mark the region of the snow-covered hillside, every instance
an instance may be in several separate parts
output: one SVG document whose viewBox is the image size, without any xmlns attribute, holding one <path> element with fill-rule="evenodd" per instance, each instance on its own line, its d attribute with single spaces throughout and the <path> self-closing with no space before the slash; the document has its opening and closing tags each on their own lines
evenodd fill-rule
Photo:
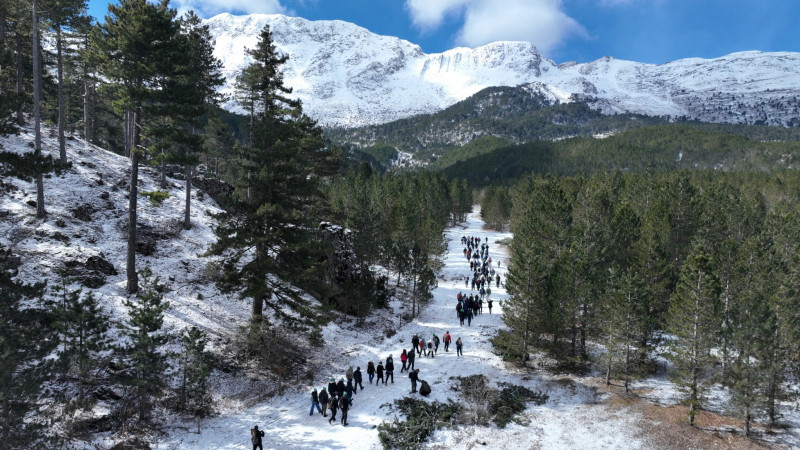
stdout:
<svg viewBox="0 0 800 450">
<path fill-rule="evenodd" d="M 314 21 L 280 15 L 260 15 L 236 16 L 226 13 L 205 20 L 216 40 L 215 56 L 223 62 L 227 82 L 222 92 L 232 94 L 234 77 L 249 60 L 244 50 L 255 46 L 259 32 L 269 24 L 277 48 L 291 57 L 284 69 L 285 79 L 310 116 L 327 126 L 353 126 L 382 123 L 419 114 L 436 112 L 490 86 L 514 86 L 530 83 L 558 101 L 586 100 L 605 113 L 629 112 L 653 115 L 685 116 L 711 122 L 754 123 L 800 126 L 800 53 L 741 52 L 714 59 L 689 58 L 659 65 L 639 63 L 606 57 L 593 62 L 557 64 L 541 55 L 532 43 L 524 42 L 497 42 L 473 49 L 457 48 L 438 54 L 426 54 L 415 44 L 395 37 L 379 36 L 353 24 L 340 21 Z M 227 108 L 236 109 L 235 102 L 230 101 Z"/>
</svg>

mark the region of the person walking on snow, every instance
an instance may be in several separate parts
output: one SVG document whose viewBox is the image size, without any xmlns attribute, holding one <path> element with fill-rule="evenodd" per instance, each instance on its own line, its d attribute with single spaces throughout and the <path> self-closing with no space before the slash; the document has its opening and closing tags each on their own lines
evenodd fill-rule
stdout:
<svg viewBox="0 0 800 450">
<path fill-rule="evenodd" d="M 349 381 L 353 379 L 353 372 L 354 374 L 353 366 L 349 366 L 348 370 L 346 372 L 346 379 Z"/>
<path fill-rule="evenodd" d="M 418 378 L 419 369 L 415 369 L 417 370 L 413 370 L 409 373 L 409 377 L 411 380 L 412 388 L 411 393 L 416 393 L 417 391 L 416 389 Z"/>
<path fill-rule="evenodd" d="M 339 402 L 339 408 L 341 412 L 341 417 L 340 421 L 343 426 L 347 426 L 348 425 L 347 421 L 347 417 L 349 408 L 352 401 L 352 398 L 348 396 L 343 396 Z"/>
<path fill-rule="evenodd" d="M 257 424 L 251 430 L 251 442 L 253 446 L 253 450 L 259 449 L 263 450 L 262 439 L 264 435 L 264 431 L 259 430 Z"/>
<path fill-rule="evenodd" d="M 367 366 L 367 372 L 369 380 L 369 383 L 372 384 L 373 379 L 375 375 L 375 369 L 374 362 L 370 361 Z"/>
<path fill-rule="evenodd" d="M 427 344 L 427 351 L 426 356 L 431 357 L 433 358 L 434 356 L 433 346 L 432 342 L 429 341 Z"/>
<path fill-rule="evenodd" d="M 328 387 L 329 396 L 330 395 L 335 395 L 336 393 L 336 382 L 334 378 L 332 377 L 329 382 Z"/>
<path fill-rule="evenodd" d="M 377 368 L 377 375 L 376 384 L 380 384 L 384 379 L 384 367 L 382 363 L 383 362 L 379 362 Z"/>
<path fill-rule="evenodd" d="M 336 420 L 336 414 L 338 407 L 338 403 L 339 403 L 336 395 L 331 395 L 329 402 L 329 408 L 331 412 L 331 416 L 329 420 L 329 424 L 333 424 L 331 423 Z"/>
<path fill-rule="evenodd" d="M 463 356 L 463 344 L 461 338 L 462 337 L 459 337 L 456 342 L 457 356 Z"/>
<path fill-rule="evenodd" d="M 323 386 L 318 396 L 319 402 L 321 404 L 322 408 L 322 413 L 323 417 L 327 417 L 327 413 L 329 398 L 328 393 L 325 387 Z"/>
<path fill-rule="evenodd" d="M 407 368 L 407 364 L 408 358 L 406 349 L 403 349 L 403 350 L 400 357 L 401 359 L 402 364 L 401 371 L 399 372 L 403 373 Z"/>
<path fill-rule="evenodd" d="M 415 333 L 411 340 L 412 344 L 412 351 L 417 351 L 419 344 L 419 338 L 418 334 Z"/>
<path fill-rule="evenodd" d="M 319 413 L 323 414 L 322 410 L 319 403 L 318 393 L 316 388 L 314 388 L 311 395 L 312 399 L 311 407 L 310 411 L 309 416 L 313 416 L 314 407 L 316 407 Z"/>
<path fill-rule="evenodd" d="M 415 366 L 415 358 L 416 353 L 414 349 L 412 348 L 410 352 L 409 351 L 407 355 L 408 359 L 408 369 L 413 371 Z"/>
<path fill-rule="evenodd" d="M 393 359 L 391 355 L 388 356 L 386 360 L 385 370 L 386 372 L 385 376 L 384 385 L 387 385 L 388 381 L 391 376 L 391 382 L 394 383 L 393 375 L 394 367 L 393 363 Z"/>
<path fill-rule="evenodd" d="M 447 331 L 443 337 L 444 348 L 446 352 L 449 352 L 449 346 L 451 341 L 451 337 L 449 333 L 449 331 Z"/>
<path fill-rule="evenodd" d="M 348 398 L 350 403 L 352 403 L 352 399 L 354 394 L 353 380 L 347 380 L 347 383 L 345 387 L 345 392 Z"/>
<path fill-rule="evenodd" d="M 434 333 L 433 332 L 432 341 L 433 339 L 434 350 L 434 354 L 438 353 L 438 349 L 440 342 L 440 340 L 438 336 Z"/>
<path fill-rule="evenodd" d="M 356 391 L 359 385 L 362 391 L 364 389 L 362 381 L 363 381 L 361 372 L 360 367 L 357 367 L 355 371 L 353 376 L 354 382 L 354 387 Z"/>
<path fill-rule="evenodd" d="M 342 377 L 336 385 L 336 389 L 337 395 L 341 397 L 344 393 L 345 389 L 344 377 L 343 379 Z"/>
</svg>

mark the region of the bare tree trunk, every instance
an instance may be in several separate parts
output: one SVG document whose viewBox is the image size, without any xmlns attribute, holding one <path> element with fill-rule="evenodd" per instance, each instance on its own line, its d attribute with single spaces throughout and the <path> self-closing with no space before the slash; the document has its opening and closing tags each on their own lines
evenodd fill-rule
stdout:
<svg viewBox="0 0 800 450">
<path fill-rule="evenodd" d="M 37 199 L 37 210 L 36 217 L 43 220 L 46 216 L 46 212 L 44 202 L 44 197 L 43 178 L 41 160 L 41 110 L 42 92 L 41 85 L 42 81 L 41 62 L 41 55 L 39 51 L 38 8 L 38 0 L 32 0 L 32 46 L 33 64 L 34 116 L 35 150 L 37 168 L 36 173 Z"/>
<path fill-rule="evenodd" d="M 57 25 L 56 30 L 57 71 L 58 84 L 57 88 L 58 104 L 58 129 L 59 157 L 61 162 L 66 164 L 67 160 L 65 145 L 65 112 L 66 106 L 64 97 L 63 80 L 63 39 L 61 27 Z"/>
<path fill-rule="evenodd" d="M 19 126 L 24 125 L 23 106 L 22 99 L 24 95 L 24 77 L 23 72 L 24 72 L 22 59 L 23 45 L 23 39 L 20 28 L 18 23 L 15 36 L 16 58 L 15 57 L 16 72 L 16 88 L 17 100 L 16 121 Z"/>
<path fill-rule="evenodd" d="M 126 273 L 127 277 L 127 293 L 133 294 L 138 292 L 138 274 L 136 271 L 135 255 L 137 240 L 136 230 L 137 224 L 138 173 L 139 156 L 138 145 L 138 129 L 136 125 L 139 113 L 138 109 L 128 116 L 133 116 L 133 120 L 129 120 L 132 125 L 132 141 L 133 147 L 130 152 L 131 168 L 129 195 L 129 209 L 128 232 L 127 255 Z"/>
<path fill-rule="evenodd" d="M 88 72 L 88 68 L 85 63 L 83 66 L 83 82 L 84 86 L 83 99 L 83 134 L 84 140 L 88 143 L 92 141 L 90 134 L 91 127 L 90 123 L 89 94 L 90 86 L 89 88 Z"/>
<path fill-rule="evenodd" d="M 192 174 L 193 172 L 191 164 L 187 164 L 185 167 L 186 181 L 185 206 L 184 229 L 187 230 L 191 229 L 191 222 L 190 218 L 191 202 Z"/>
</svg>

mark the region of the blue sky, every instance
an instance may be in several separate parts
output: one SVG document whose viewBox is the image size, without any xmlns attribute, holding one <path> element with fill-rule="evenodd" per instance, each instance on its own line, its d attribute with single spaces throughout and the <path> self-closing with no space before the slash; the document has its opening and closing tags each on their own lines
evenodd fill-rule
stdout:
<svg viewBox="0 0 800 450">
<path fill-rule="evenodd" d="M 559 63 L 569 61 L 587 62 L 606 56 L 642 62 L 661 63 L 688 57 L 714 58 L 733 52 L 751 50 L 800 52 L 800 0 L 171 0 L 172 6 L 180 10 L 194 9 L 200 17 L 206 18 L 222 12 L 238 14 L 258 13 L 280 13 L 315 20 L 343 20 L 362 26 L 377 34 L 396 36 L 420 45 L 425 53 L 436 53 L 458 46 L 474 47 L 498 40 L 530 40 L 548 57 Z M 90 14 L 102 20 L 109 0 L 89 0 Z"/>
</svg>

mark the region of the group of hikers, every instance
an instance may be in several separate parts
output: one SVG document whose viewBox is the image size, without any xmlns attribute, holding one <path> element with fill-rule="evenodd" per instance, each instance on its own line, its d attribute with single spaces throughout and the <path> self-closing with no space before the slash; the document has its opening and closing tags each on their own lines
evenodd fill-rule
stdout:
<svg viewBox="0 0 800 450">
<path fill-rule="evenodd" d="M 323 387 L 318 391 L 315 387 L 311 394 L 311 408 L 308 415 L 313 416 L 315 408 L 322 417 L 329 417 L 328 422 L 332 424 L 336 421 L 337 410 L 340 414 L 339 422 L 344 426 L 348 425 L 347 420 L 348 412 L 353 403 L 353 399 L 357 392 L 364 389 L 363 376 L 360 365 L 354 370 L 351 365 L 346 372 L 345 377 L 336 381 L 335 377 L 330 378 L 328 385 Z M 400 373 L 408 371 L 412 389 L 410 393 L 417 393 L 417 382 L 422 383 L 419 392 L 423 396 L 430 394 L 430 386 L 423 380 L 419 379 L 419 369 L 415 368 L 415 358 L 423 356 L 433 358 L 438 351 L 440 343 L 444 343 L 444 351 L 449 352 L 452 337 L 448 330 L 440 339 L 434 332 L 428 341 L 416 334 L 411 338 L 411 349 L 403 349 L 400 356 L 401 366 Z M 367 362 L 366 371 L 369 385 L 375 381 L 375 385 L 394 383 L 394 365 L 393 356 L 389 355 L 384 362 L 378 360 L 377 365 L 372 361 Z M 457 356 L 463 356 L 463 343 L 460 337 L 455 340 Z"/>
<path fill-rule="evenodd" d="M 457 295 L 456 313 L 461 325 L 466 321 L 468 326 L 471 326 L 472 319 L 483 312 L 484 302 L 488 307 L 489 313 L 492 314 L 493 300 L 491 296 L 491 285 L 494 280 L 496 288 L 500 286 L 500 274 L 494 269 L 492 260 L 489 256 L 489 248 L 488 239 L 482 243 L 480 237 L 463 236 L 460 242 L 465 245 L 464 254 L 468 260 L 472 276 L 465 276 L 465 288 L 470 287 L 471 279 L 471 291 L 478 290 L 476 294 L 471 293 L 467 296 L 460 291 Z M 500 267 L 500 261 L 497 266 Z"/>
<path fill-rule="evenodd" d="M 491 314 L 492 309 L 491 288 L 492 280 L 496 280 L 496 287 L 500 286 L 500 273 L 495 273 L 489 253 L 488 239 L 482 244 L 480 237 L 462 237 L 461 242 L 465 246 L 464 253 L 470 261 L 472 290 L 478 289 L 477 293 L 468 295 L 459 292 L 457 296 L 458 302 L 456 309 L 462 327 L 466 319 L 470 326 L 474 315 L 482 314 L 485 301 Z M 336 381 L 335 377 L 330 378 L 328 385 L 312 390 L 310 416 L 314 415 L 315 409 L 332 424 L 336 421 L 338 412 L 340 425 L 347 426 L 348 413 L 357 392 L 364 389 L 361 367 L 350 366 L 343 377 Z M 411 337 L 411 348 L 402 350 L 400 357 L 401 366 L 400 373 L 407 372 L 411 383 L 411 392 L 427 396 L 431 391 L 429 384 L 420 378 L 420 370 L 414 366 L 417 357 L 435 358 L 441 343 L 445 352 L 449 352 L 453 338 L 448 330 L 441 338 L 434 332 L 428 340 L 416 333 Z M 389 355 L 384 361 L 369 361 L 365 367 L 369 385 L 375 381 L 375 385 L 394 383 L 394 365 L 393 356 Z M 254 448 L 261 443 L 262 432 L 256 426 L 251 432 Z M 463 356 L 463 341 L 460 336 L 455 340 L 456 356 Z M 470 276 L 465 287 L 469 286 Z"/>
</svg>

